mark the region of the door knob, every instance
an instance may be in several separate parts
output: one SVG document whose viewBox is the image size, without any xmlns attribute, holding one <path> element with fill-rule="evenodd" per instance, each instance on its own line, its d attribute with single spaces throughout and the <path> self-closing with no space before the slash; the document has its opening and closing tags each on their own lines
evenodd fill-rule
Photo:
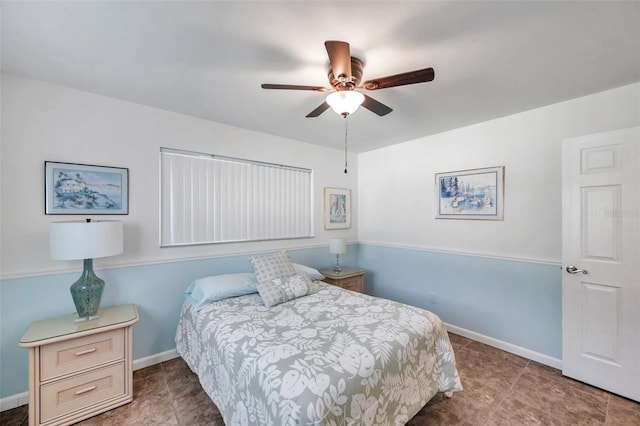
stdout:
<svg viewBox="0 0 640 426">
<path fill-rule="evenodd" d="M 579 269 L 574 266 L 571 265 L 566 267 L 566 271 L 571 274 L 575 274 L 579 273 L 586 274 L 589 272 L 587 270 Z"/>
</svg>

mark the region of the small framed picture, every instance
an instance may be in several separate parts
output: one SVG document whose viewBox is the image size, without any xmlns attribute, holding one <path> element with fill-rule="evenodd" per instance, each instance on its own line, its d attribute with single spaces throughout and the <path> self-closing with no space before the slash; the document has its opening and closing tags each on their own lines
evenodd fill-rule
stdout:
<svg viewBox="0 0 640 426">
<path fill-rule="evenodd" d="M 436 219 L 469 219 L 492 220 L 503 220 L 504 194 L 504 166 L 440 173 L 435 174 L 435 200 L 436 210 L 435 215 Z"/>
<path fill-rule="evenodd" d="M 128 215 L 128 168 L 121 168 L 45 161 L 45 214 L 58 214 L 62 215 L 89 214 L 99 215 L 103 214 L 116 215 Z"/>
<path fill-rule="evenodd" d="M 324 187 L 324 229 L 328 230 L 333 229 L 341 229 L 350 228 L 351 224 L 351 195 L 349 189 L 331 188 Z"/>
</svg>

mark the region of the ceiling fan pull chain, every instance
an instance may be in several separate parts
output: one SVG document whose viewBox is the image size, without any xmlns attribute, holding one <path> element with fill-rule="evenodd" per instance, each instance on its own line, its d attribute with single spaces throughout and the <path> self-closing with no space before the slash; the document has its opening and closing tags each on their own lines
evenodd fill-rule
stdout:
<svg viewBox="0 0 640 426">
<path fill-rule="evenodd" d="M 347 145 L 348 125 L 348 115 L 346 115 L 344 116 L 345 122 L 345 168 L 344 173 L 347 174 Z"/>
</svg>

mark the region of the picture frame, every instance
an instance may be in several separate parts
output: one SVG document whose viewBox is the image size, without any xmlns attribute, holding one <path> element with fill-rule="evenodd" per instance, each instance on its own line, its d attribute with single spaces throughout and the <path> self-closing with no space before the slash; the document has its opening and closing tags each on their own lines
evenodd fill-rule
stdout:
<svg viewBox="0 0 640 426">
<path fill-rule="evenodd" d="M 482 168 L 440 173 L 435 173 L 435 219 L 462 219 L 485 220 L 504 220 L 504 166 Z"/>
<path fill-rule="evenodd" d="M 45 215 L 127 215 L 129 210 L 129 170 L 125 168 L 45 161 L 44 165 L 45 173 Z"/>
<path fill-rule="evenodd" d="M 324 187 L 324 230 L 341 229 L 346 229 L 351 227 L 351 191 L 348 189 L 334 188 Z"/>
</svg>

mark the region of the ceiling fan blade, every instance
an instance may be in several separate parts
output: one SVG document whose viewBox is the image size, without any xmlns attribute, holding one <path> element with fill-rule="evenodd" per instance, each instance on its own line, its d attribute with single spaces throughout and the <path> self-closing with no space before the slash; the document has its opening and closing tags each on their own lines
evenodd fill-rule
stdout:
<svg viewBox="0 0 640 426">
<path fill-rule="evenodd" d="M 330 40 L 325 42 L 325 46 L 329 57 L 331 68 L 336 79 L 340 80 L 341 75 L 345 76 L 345 81 L 350 82 L 352 74 L 351 71 L 351 62 L 350 47 L 348 43 L 341 41 L 336 41 Z"/>
<path fill-rule="evenodd" d="M 311 112 L 305 116 L 309 118 L 317 117 L 325 111 L 330 107 L 328 103 L 327 102 L 323 102 L 323 103 Z"/>
<path fill-rule="evenodd" d="M 379 116 L 383 116 L 393 111 L 391 108 L 372 98 L 364 94 L 364 100 L 361 106 L 373 112 Z"/>
<path fill-rule="evenodd" d="M 323 92 L 329 90 L 327 88 L 319 86 L 294 85 L 280 84 L 263 84 L 260 86 L 264 89 L 274 89 L 297 90 L 305 90 Z"/>
<path fill-rule="evenodd" d="M 366 81 L 363 83 L 363 87 L 368 90 L 375 90 L 399 86 L 432 81 L 434 79 L 435 75 L 433 68 L 424 69 L 408 72 Z"/>
</svg>

